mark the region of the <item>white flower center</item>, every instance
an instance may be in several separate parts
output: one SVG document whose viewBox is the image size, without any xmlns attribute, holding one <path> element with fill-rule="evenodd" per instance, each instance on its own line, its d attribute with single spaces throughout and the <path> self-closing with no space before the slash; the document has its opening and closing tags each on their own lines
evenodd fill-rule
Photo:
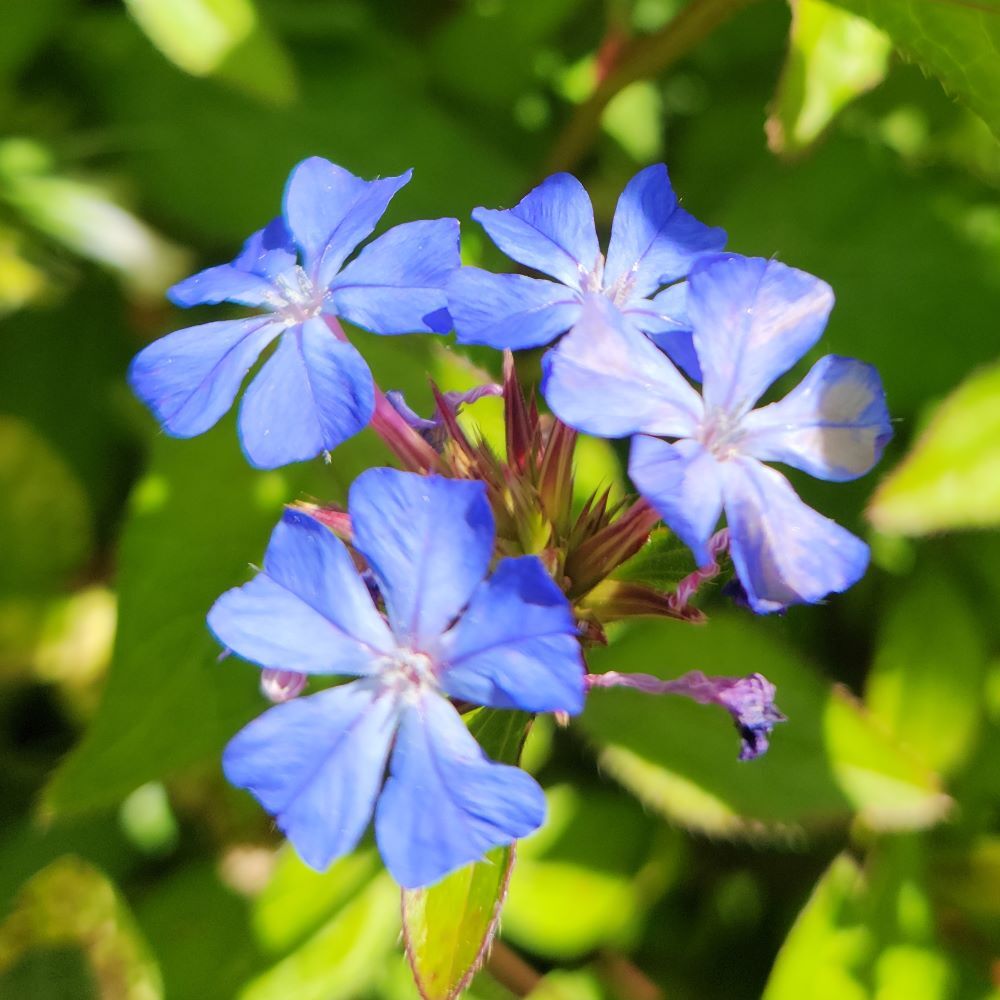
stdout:
<svg viewBox="0 0 1000 1000">
<path fill-rule="evenodd" d="M 611 285 L 606 285 L 604 280 L 605 258 L 603 254 L 599 254 L 593 267 L 588 273 L 581 266 L 582 278 L 582 290 L 586 293 L 600 294 L 611 300 L 618 308 L 625 307 L 632 297 L 635 281 L 635 271 L 628 271 L 622 275 Z"/>
<path fill-rule="evenodd" d="M 437 682 L 434 662 L 427 654 L 406 648 L 399 648 L 384 658 L 381 663 L 380 679 L 384 687 L 403 697 L 414 698 L 428 688 L 437 689 Z"/>
<path fill-rule="evenodd" d="M 276 313 L 285 319 L 289 325 L 301 323 L 321 313 L 326 293 L 317 288 L 305 270 L 298 264 L 278 276 L 273 281 L 275 292 L 272 301 L 272 307 Z"/>
<path fill-rule="evenodd" d="M 739 454 L 743 430 L 740 419 L 725 410 L 717 409 L 707 413 L 701 425 L 698 440 L 717 460 L 724 461 Z"/>
</svg>

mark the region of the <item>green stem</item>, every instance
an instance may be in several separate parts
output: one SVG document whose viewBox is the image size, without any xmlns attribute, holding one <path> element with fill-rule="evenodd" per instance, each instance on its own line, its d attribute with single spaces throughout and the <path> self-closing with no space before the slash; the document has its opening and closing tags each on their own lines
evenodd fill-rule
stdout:
<svg viewBox="0 0 1000 1000">
<path fill-rule="evenodd" d="M 625 46 L 611 71 L 598 85 L 591 96 L 577 107 L 571 118 L 555 142 L 545 164 L 545 174 L 573 168 L 591 147 L 599 131 L 602 113 L 613 97 L 630 84 L 638 80 L 655 77 L 686 54 L 724 22 L 755 0 L 692 0 L 668 24 L 655 33 L 635 38 Z"/>
</svg>

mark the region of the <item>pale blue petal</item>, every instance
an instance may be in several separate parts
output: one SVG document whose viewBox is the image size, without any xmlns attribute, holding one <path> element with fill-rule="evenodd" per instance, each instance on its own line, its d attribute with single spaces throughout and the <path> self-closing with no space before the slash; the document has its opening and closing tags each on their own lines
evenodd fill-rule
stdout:
<svg viewBox="0 0 1000 1000">
<path fill-rule="evenodd" d="M 547 280 L 512 274 L 495 274 L 473 267 L 464 267 L 453 273 L 448 283 L 448 301 L 459 344 L 482 344 L 499 349 L 521 350 L 547 344 L 572 326 L 580 316 L 580 300 L 575 292 L 565 286 Z"/>
<path fill-rule="evenodd" d="M 246 240 L 240 254 L 232 261 L 232 266 L 272 280 L 292 269 L 297 263 L 297 248 L 281 216 L 271 221 L 266 227 L 254 233 Z"/>
<path fill-rule="evenodd" d="M 366 181 L 330 162 L 318 157 L 312 157 L 299 163 L 290 174 L 284 196 L 284 216 L 287 226 L 302 253 L 304 266 L 319 288 L 326 288 L 348 256 L 373 230 L 393 197 L 411 178 L 412 170 L 396 177 Z"/>
<path fill-rule="evenodd" d="M 827 356 L 818 361 L 800 384 L 782 400 L 752 412 L 743 421 L 744 432 L 740 444 L 742 452 L 762 460 L 779 461 L 803 470 L 821 479 L 844 481 L 856 478 L 868 472 L 879 459 L 893 433 L 881 381 L 875 367 L 856 360 L 835 356 Z"/>
<path fill-rule="evenodd" d="M 445 286 L 450 275 L 460 267 L 458 221 L 452 218 L 407 223 L 391 229 L 367 246 L 334 280 L 332 287 L 334 307 L 338 315 L 357 325 L 381 334 L 397 334 L 419 332 L 445 333 L 451 330 Z"/>
<path fill-rule="evenodd" d="M 419 650 L 433 644 L 464 608 L 477 585 L 484 579 L 493 552 L 494 522 L 483 483 L 426 476 L 377 467 L 361 473 L 350 488 L 349 501 L 355 548 L 365 556 L 377 579 L 394 633 L 403 644 Z"/>
<path fill-rule="evenodd" d="M 627 318 L 639 329 L 646 333 L 655 344 L 668 355 L 681 370 L 697 383 L 702 380 L 701 368 L 694 348 L 690 323 L 686 310 L 687 282 L 679 282 L 668 287 L 649 300 L 639 299 L 629 302 L 623 310 Z"/>
<path fill-rule="evenodd" d="M 444 668 L 439 681 L 447 693 L 454 698 L 497 708 L 519 708 L 530 712 L 563 711 L 574 715 L 584 708 L 583 665 L 576 625 L 569 603 L 535 556 L 502 559 L 492 577 L 478 586 L 465 613 L 441 641 L 438 657 Z"/>
<path fill-rule="evenodd" d="M 698 566 L 705 566 L 713 561 L 708 544 L 722 513 L 722 477 L 717 460 L 696 441 L 688 439 L 671 444 L 656 438 L 640 435 L 632 439 L 628 473 L 635 485 L 661 516 L 666 524 L 692 551 Z"/>
<path fill-rule="evenodd" d="M 722 254 L 695 267 L 688 281 L 687 310 L 694 334 L 694 343 L 704 376 L 703 389 L 707 410 L 721 409 L 735 416 L 745 415 L 772 382 L 794 365 L 820 339 L 833 303 L 833 292 L 824 281 L 771 260 Z"/>
<path fill-rule="evenodd" d="M 279 296 L 271 280 L 228 264 L 207 268 L 172 286 L 167 293 L 171 301 L 182 308 L 205 304 L 216 304 L 227 301 L 252 307 L 267 307 L 279 304 Z"/>
<path fill-rule="evenodd" d="M 705 226 L 678 205 L 665 165 L 655 164 L 641 171 L 631 179 L 619 199 L 615 212 L 604 275 L 604 287 L 626 286 L 635 298 L 644 298 L 657 288 L 685 276 L 695 261 L 704 254 L 721 250 L 727 240 L 723 229 Z"/>
<path fill-rule="evenodd" d="M 367 826 L 384 776 L 385 766 L 398 715 L 394 700 L 367 681 L 358 681 L 273 707 L 238 733 L 223 752 L 223 770 L 231 784 L 249 790 L 273 816 L 302 859 L 313 868 L 323 870 L 338 857 L 353 850 Z"/>
<path fill-rule="evenodd" d="M 390 775 L 376 808 L 375 825 L 377 843 L 388 870 L 403 888 L 417 888 L 432 884 L 448 873 L 480 858 L 491 848 L 525 836 L 541 826 L 545 813 L 545 796 L 532 778 L 518 768 L 490 762 L 473 738 L 456 711 L 444 698 L 429 692 L 404 712 L 390 765 Z"/>
<path fill-rule="evenodd" d="M 724 500 L 730 539 L 730 554 L 750 605 L 758 613 L 777 611 L 796 603 L 816 603 L 831 593 L 842 592 L 859 580 L 868 566 L 869 546 L 848 531 L 804 504 L 781 473 L 749 458 L 737 458 L 724 462 Z"/>
<path fill-rule="evenodd" d="M 335 338 L 322 318 L 312 318 L 301 325 L 286 330 L 274 355 L 267 361 L 246 392 L 240 409 L 239 430 L 245 454 L 252 465 L 259 468 L 276 468 L 292 462 L 307 460 L 332 449 L 364 428 L 370 420 L 374 409 L 374 391 L 370 371 L 361 356 L 353 346 Z"/>
<path fill-rule="evenodd" d="M 526 195 L 512 210 L 475 209 L 471 216 L 482 225 L 496 245 L 513 260 L 553 277 L 574 289 L 581 290 L 586 276 L 595 270 L 600 252 L 591 201 L 583 185 L 569 173 L 559 173 L 548 178 Z"/>
<path fill-rule="evenodd" d="M 141 351 L 131 362 L 127 378 L 135 394 L 149 407 L 169 435 L 186 438 L 200 434 L 212 427 L 231 406 L 246 375 L 262 351 L 283 329 L 268 316 L 258 316 L 240 320 L 214 322 L 176 331 L 156 341 Z"/>
<path fill-rule="evenodd" d="M 247 584 L 224 593 L 210 610 L 207 623 L 221 644 L 243 658 L 265 667 L 288 669 L 307 674 L 367 675 L 379 671 L 378 660 L 395 649 L 391 633 L 372 602 L 369 590 L 361 578 L 344 544 L 321 524 L 300 511 L 287 510 L 271 535 L 262 570 Z"/>
<path fill-rule="evenodd" d="M 617 308 L 602 296 L 588 296 L 579 322 L 544 359 L 542 389 L 549 406 L 562 421 L 579 430 L 604 437 L 620 437 L 640 432 L 682 437 L 694 433 L 703 410 L 700 397 L 661 350 L 625 322 Z"/>
</svg>

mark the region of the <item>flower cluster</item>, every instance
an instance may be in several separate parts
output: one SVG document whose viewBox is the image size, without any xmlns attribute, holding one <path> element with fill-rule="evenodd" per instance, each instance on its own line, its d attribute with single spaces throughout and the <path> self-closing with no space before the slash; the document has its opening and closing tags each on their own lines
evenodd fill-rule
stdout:
<svg viewBox="0 0 1000 1000">
<path fill-rule="evenodd" d="M 280 217 L 249 238 L 234 262 L 204 270 L 170 290 L 177 305 L 231 302 L 255 313 L 180 330 L 146 347 L 132 362 L 129 382 L 169 435 L 193 437 L 219 422 L 266 347 L 278 343 L 244 392 L 238 423 L 242 448 L 253 466 L 271 468 L 324 455 L 369 425 L 387 442 L 404 469 L 370 468 L 352 485 L 346 509 L 295 502 L 274 529 L 259 574 L 217 599 L 207 622 L 222 646 L 260 667 L 262 691 L 276 704 L 234 737 L 223 756 L 226 776 L 260 800 L 306 862 L 320 869 L 355 847 L 371 820 L 385 865 L 403 887 L 421 887 L 540 826 L 545 798 L 528 773 L 485 756 L 461 716 L 472 707 L 579 714 L 590 691 L 617 685 L 725 707 L 742 737 L 742 760 L 763 754 L 780 715 L 765 677 L 709 677 L 696 669 L 670 681 L 642 674 L 586 674 L 585 654 L 611 621 L 640 614 L 699 619 L 690 598 L 730 560 L 743 601 L 758 614 L 823 599 L 856 583 L 868 564 L 866 544 L 804 504 L 772 461 L 838 482 L 870 471 L 892 431 L 875 369 L 852 359 L 824 356 L 785 398 L 758 406 L 766 391 L 818 342 L 834 300 L 825 282 L 780 263 L 724 252 L 725 233 L 700 223 L 678 205 L 664 165 L 649 166 L 629 182 L 618 203 L 604 257 L 586 190 L 567 173 L 550 177 L 510 210 L 477 209 L 473 215 L 501 250 L 535 274 L 495 274 L 459 264 L 457 219 L 410 222 L 388 230 L 351 258 L 411 175 L 367 181 L 316 157 L 292 170 Z M 436 412 L 422 417 L 395 390 L 384 394 L 338 320 L 381 334 L 445 334 L 505 351 L 503 384 L 437 395 Z M 606 492 L 574 504 L 573 450 L 580 433 L 630 440 L 629 475 L 639 495 L 615 504 Z M 693 571 L 669 593 L 618 573 L 661 521 L 692 551 Z M 464 432 L 457 411 L 485 395 L 504 396 L 506 453 Z M 540 389 L 550 416 L 520 386 L 511 351 L 547 346 Z M 322 689 L 302 698 L 308 677 Z"/>
</svg>

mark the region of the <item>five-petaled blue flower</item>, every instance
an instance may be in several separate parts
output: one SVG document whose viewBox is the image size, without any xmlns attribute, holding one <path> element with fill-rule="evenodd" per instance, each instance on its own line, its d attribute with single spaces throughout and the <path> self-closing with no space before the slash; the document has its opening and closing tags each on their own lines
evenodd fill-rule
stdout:
<svg viewBox="0 0 1000 1000">
<path fill-rule="evenodd" d="M 752 609 L 767 613 L 797 602 L 815 602 L 856 582 L 867 567 L 868 548 L 861 540 L 804 504 L 784 476 L 761 462 L 781 462 L 826 480 L 849 481 L 871 470 L 892 434 L 881 381 L 872 365 L 830 355 L 818 360 L 799 386 L 778 402 L 752 409 L 770 384 L 794 365 L 820 338 L 834 300 L 830 287 L 816 277 L 773 261 L 717 254 L 696 264 L 687 282 L 687 310 L 703 381 L 701 397 L 660 349 L 628 327 L 602 297 L 588 298 L 582 321 L 546 358 L 543 392 L 556 415 L 576 429 L 607 437 L 632 436 L 629 476 L 674 532 L 690 547 L 700 566 L 710 561 L 707 543 L 724 509 L 728 521 L 731 557 Z"/>
<path fill-rule="evenodd" d="M 727 240 L 723 230 L 704 225 L 679 206 L 664 164 L 643 169 L 627 184 L 617 204 L 606 260 L 601 254 L 590 199 L 580 181 L 565 172 L 549 177 L 511 210 L 475 209 L 473 216 L 505 254 L 522 264 L 556 278 L 556 282 L 515 274 L 495 274 L 468 266 L 454 272 L 448 285 L 449 307 L 460 343 L 479 344 L 516 350 L 546 345 L 578 322 L 586 295 L 599 294 L 618 307 L 628 324 L 649 335 L 697 378 L 684 308 L 685 286 L 679 282 L 703 254 L 720 250 Z"/>
<path fill-rule="evenodd" d="M 376 839 L 388 869 L 403 887 L 421 887 L 538 827 L 544 818 L 544 796 L 532 778 L 523 771 L 487 759 L 448 698 L 500 708 L 578 713 L 584 700 L 584 670 L 571 606 L 534 556 L 503 559 L 487 579 L 494 546 L 494 524 L 483 484 L 372 468 L 356 479 L 348 497 L 354 544 L 373 572 L 386 609 L 381 615 L 345 544 L 304 513 L 288 511 L 271 536 L 263 569 L 252 581 L 223 595 L 209 612 L 209 625 L 225 647 L 266 668 L 279 667 L 306 674 L 355 675 L 358 680 L 273 707 L 239 733 L 224 751 L 224 770 L 231 783 L 249 789 L 273 815 L 306 863 L 321 870 L 357 844 L 374 810 Z"/>
<path fill-rule="evenodd" d="M 459 267 L 457 219 L 409 222 L 390 229 L 344 266 L 349 255 L 372 232 L 393 197 L 409 180 L 412 172 L 368 182 L 317 156 L 295 166 L 286 185 L 282 216 L 250 237 L 233 263 L 209 268 L 175 285 L 169 294 L 182 307 L 226 301 L 264 310 L 251 318 L 210 323 L 174 332 L 144 349 L 133 361 L 128 376 L 134 390 L 173 437 L 192 437 L 209 429 L 227 412 L 248 372 L 266 346 L 280 336 L 278 347 L 245 392 L 239 415 L 239 434 L 246 457 L 255 467 L 272 468 L 327 452 L 368 425 L 374 409 L 374 388 L 370 370 L 356 349 L 331 331 L 323 316 L 338 316 L 378 334 L 450 331 L 444 286 L 450 273 Z"/>
</svg>

